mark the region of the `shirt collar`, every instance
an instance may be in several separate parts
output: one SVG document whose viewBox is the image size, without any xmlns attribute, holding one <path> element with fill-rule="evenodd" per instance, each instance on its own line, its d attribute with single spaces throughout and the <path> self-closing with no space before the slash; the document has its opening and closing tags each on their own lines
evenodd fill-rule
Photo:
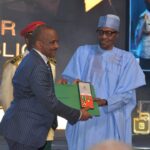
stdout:
<svg viewBox="0 0 150 150">
<path fill-rule="evenodd" d="M 24 58 L 29 52 L 29 50 L 25 50 L 23 54 Z"/>
<path fill-rule="evenodd" d="M 47 65 L 48 59 L 44 54 L 43 54 L 39 51 L 37 49 L 33 48 L 42 58 Z"/>
</svg>

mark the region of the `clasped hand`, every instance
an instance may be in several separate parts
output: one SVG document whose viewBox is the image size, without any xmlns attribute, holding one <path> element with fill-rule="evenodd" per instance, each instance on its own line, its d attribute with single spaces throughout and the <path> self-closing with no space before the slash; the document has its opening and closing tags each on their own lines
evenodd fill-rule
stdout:
<svg viewBox="0 0 150 150">
<path fill-rule="evenodd" d="M 94 101 L 97 102 L 98 105 L 101 106 L 106 106 L 107 104 L 107 100 L 99 98 L 94 98 Z"/>
</svg>

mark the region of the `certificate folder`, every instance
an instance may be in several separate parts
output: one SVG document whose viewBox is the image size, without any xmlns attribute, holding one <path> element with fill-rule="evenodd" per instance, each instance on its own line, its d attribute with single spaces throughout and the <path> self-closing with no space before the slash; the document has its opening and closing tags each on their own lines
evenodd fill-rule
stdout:
<svg viewBox="0 0 150 150">
<path fill-rule="evenodd" d="M 81 107 L 80 100 L 80 96 L 78 86 L 77 84 L 55 84 L 55 92 L 56 96 L 60 101 L 68 106 L 72 107 L 73 108 L 79 109 L 80 111 Z M 88 112 L 93 116 L 99 116 L 100 112 L 99 113 L 99 108 L 96 102 L 94 102 L 94 109 L 89 109 Z M 93 88 L 91 88 L 92 96 L 95 97 L 95 94 Z"/>
</svg>

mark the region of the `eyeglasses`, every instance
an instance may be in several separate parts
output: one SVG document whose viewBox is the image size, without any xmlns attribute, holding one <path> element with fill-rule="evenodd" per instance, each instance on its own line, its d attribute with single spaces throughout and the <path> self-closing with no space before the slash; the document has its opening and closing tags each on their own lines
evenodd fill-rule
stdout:
<svg viewBox="0 0 150 150">
<path fill-rule="evenodd" d="M 97 30 L 97 33 L 101 36 L 105 35 L 104 34 L 108 37 L 112 36 L 114 34 L 118 32 L 116 31 L 107 31 L 101 30 Z"/>
</svg>

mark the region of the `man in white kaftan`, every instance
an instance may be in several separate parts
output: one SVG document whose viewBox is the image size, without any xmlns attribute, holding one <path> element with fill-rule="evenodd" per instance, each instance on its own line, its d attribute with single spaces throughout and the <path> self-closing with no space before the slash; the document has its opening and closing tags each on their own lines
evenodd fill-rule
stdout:
<svg viewBox="0 0 150 150">
<path fill-rule="evenodd" d="M 122 141 L 126 143 L 131 144 L 132 139 L 131 126 L 131 113 L 134 108 L 136 104 L 136 96 L 135 89 L 145 84 L 145 77 L 139 65 L 134 57 L 131 53 L 118 48 L 114 47 L 114 44 L 118 35 L 120 20 L 118 16 L 112 15 L 100 16 L 97 30 L 98 34 L 99 44 L 95 45 L 88 45 L 80 46 L 74 54 L 67 66 L 62 74 L 63 78 L 71 82 L 77 79 L 82 81 L 89 82 L 93 85 L 96 93 L 96 100 L 99 104 L 100 116 L 90 119 L 84 122 L 80 121 L 74 125 L 67 124 L 66 132 L 66 136 L 69 150 L 87 150 L 93 145 L 109 139 L 117 140 Z"/>
</svg>

